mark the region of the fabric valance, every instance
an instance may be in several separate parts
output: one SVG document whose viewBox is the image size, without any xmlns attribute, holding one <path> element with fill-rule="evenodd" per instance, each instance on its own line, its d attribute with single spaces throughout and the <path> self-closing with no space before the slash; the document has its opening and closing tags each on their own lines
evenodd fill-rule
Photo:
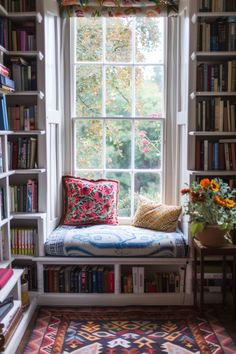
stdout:
<svg viewBox="0 0 236 354">
<path fill-rule="evenodd" d="M 60 8 L 61 14 L 64 17 L 116 17 L 139 16 L 151 17 L 164 16 L 175 15 L 178 11 L 178 0 L 58 0 Z"/>
</svg>

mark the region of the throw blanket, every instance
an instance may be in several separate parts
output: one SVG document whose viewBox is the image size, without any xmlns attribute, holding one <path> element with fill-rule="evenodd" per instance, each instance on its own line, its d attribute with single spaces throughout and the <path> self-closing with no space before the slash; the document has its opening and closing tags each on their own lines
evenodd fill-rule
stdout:
<svg viewBox="0 0 236 354">
<path fill-rule="evenodd" d="M 54 256 L 68 256 L 79 257 L 83 256 L 90 257 L 164 257 L 176 257 L 178 258 L 186 256 L 186 243 L 183 234 L 179 231 L 169 233 L 165 232 L 155 231 L 148 229 L 125 225 L 98 225 L 83 227 L 60 225 L 52 233 L 45 244 L 45 250 L 47 255 Z"/>
</svg>

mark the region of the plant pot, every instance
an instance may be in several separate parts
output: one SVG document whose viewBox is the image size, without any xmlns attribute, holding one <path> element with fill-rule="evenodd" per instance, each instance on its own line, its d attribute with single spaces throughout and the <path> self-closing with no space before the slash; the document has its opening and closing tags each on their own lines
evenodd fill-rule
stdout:
<svg viewBox="0 0 236 354">
<path fill-rule="evenodd" d="M 202 244 L 203 245 L 209 247 L 220 247 L 226 244 L 226 240 L 224 236 L 226 231 L 224 230 L 219 229 L 218 225 L 207 225 L 201 233 L 200 231 L 197 235 L 197 237 Z"/>
</svg>

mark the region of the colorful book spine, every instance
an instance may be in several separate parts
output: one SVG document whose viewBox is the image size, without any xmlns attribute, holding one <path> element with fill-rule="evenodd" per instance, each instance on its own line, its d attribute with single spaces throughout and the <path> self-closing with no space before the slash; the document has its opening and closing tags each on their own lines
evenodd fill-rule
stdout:
<svg viewBox="0 0 236 354">
<path fill-rule="evenodd" d="M 10 268 L 0 268 L 0 288 L 1 290 L 4 286 L 9 280 L 13 274 L 13 270 Z"/>
</svg>

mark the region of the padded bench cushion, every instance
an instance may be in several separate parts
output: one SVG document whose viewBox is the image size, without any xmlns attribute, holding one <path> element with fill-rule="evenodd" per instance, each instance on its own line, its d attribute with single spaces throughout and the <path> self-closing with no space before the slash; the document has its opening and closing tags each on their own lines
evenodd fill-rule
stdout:
<svg viewBox="0 0 236 354">
<path fill-rule="evenodd" d="M 83 256 L 88 257 L 149 257 L 176 257 L 178 258 L 186 256 L 186 243 L 183 235 L 180 231 L 172 232 L 165 232 L 155 231 L 148 229 L 125 225 L 98 225 L 83 227 L 60 225 L 50 235 L 45 244 L 45 249 L 46 255 L 55 256 L 68 256 L 79 257 Z"/>
</svg>

